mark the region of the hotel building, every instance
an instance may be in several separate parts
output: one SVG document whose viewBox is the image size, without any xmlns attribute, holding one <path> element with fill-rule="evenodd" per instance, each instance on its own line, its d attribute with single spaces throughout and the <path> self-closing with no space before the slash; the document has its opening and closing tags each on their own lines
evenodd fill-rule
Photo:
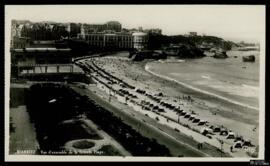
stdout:
<svg viewBox="0 0 270 166">
<path fill-rule="evenodd" d="M 143 50 L 147 48 L 148 39 L 148 35 L 147 34 L 142 32 L 130 33 L 122 33 L 124 32 L 116 33 L 107 33 L 103 32 L 105 33 L 96 33 L 82 34 L 82 33 L 77 36 L 82 39 L 83 39 L 91 46 L 99 48 L 108 48 L 127 49 L 135 49 L 139 51 Z"/>
</svg>

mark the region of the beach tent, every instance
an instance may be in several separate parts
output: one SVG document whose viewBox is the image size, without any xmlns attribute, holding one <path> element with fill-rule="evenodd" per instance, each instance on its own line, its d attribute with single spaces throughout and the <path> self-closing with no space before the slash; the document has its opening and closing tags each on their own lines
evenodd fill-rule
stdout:
<svg viewBox="0 0 270 166">
<path fill-rule="evenodd" d="M 236 148 L 242 148 L 242 142 L 241 141 L 237 141 L 234 145 L 233 147 Z"/>
<path fill-rule="evenodd" d="M 237 135 L 235 138 L 234 142 L 240 141 L 244 141 L 242 136 Z"/>
<path fill-rule="evenodd" d="M 218 126 L 215 126 L 211 127 L 213 126 L 209 127 L 212 128 L 213 132 L 220 132 L 221 130 L 222 129 Z"/>
<path fill-rule="evenodd" d="M 183 113 L 182 111 L 180 115 L 184 116 L 185 114 L 186 116 L 186 112 L 184 110 Z"/>
<path fill-rule="evenodd" d="M 187 114 L 183 117 L 185 118 L 189 118 L 190 116 L 190 114 Z"/>
<path fill-rule="evenodd" d="M 220 132 L 220 135 L 225 136 L 227 136 L 229 132 L 227 129 L 223 128 L 222 128 Z"/>
<path fill-rule="evenodd" d="M 174 112 L 178 112 L 180 110 L 178 108 L 174 108 L 173 110 Z"/>
<path fill-rule="evenodd" d="M 174 110 L 176 107 L 177 106 L 172 105 L 171 110 Z"/>
<path fill-rule="evenodd" d="M 161 108 L 160 109 L 159 107 L 158 112 L 165 112 L 165 110 Z"/>
<path fill-rule="evenodd" d="M 177 109 L 177 113 L 179 114 L 184 111 L 180 109 Z"/>
<path fill-rule="evenodd" d="M 149 104 L 149 107 L 152 108 L 154 107 L 154 104 Z"/>
<path fill-rule="evenodd" d="M 193 119 L 192 123 L 196 123 L 200 122 L 200 119 L 198 118 L 194 118 L 194 121 Z"/>
<path fill-rule="evenodd" d="M 154 95 L 159 96 L 163 96 L 163 93 L 161 92 L 157 94 Z"/>
<path fill-rule="evenodd" d="M 206 136 L 209 132 L 210 133 L 209 129 L 204 127 L 203 127 L 200 132 L 202 132 L 200 133 Z"/>
<path fill-rule="evenodd" d="M 250 140 L 244 140 L 243 144 L 241 145 L 243 146 L 247 146 L 249 147 L 254 146 L 252 145 Z"/>
<path fill-rule="evenodd" d="M 200 120 L 198 124 L 199 125 L 205 125 L 207 121 L 203 120 Z"/>
<path fill-rule="evenodd" d="M 193 120 L 196 116 L 197 115 L 190 115 L 189 120 Z"/>
<path fill-rule="evenodd" d="M 227 139 L 234 139 L 235 137 L 235 133 L 231 132 L 229 132 L 226 138 Z"/>
</svg>

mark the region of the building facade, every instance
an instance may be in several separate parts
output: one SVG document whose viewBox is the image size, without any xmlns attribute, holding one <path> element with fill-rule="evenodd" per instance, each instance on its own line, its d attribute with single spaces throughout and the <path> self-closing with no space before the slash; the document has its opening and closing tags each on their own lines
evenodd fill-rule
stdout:
<svg viewBox="0 0 270 166">
<path fill-rule="evenodd" d="M 143 32 L 154 35 L 162 35 L 162 30 L 157 28 L 155 29 L 147 29 L 143 31 Z"/>
<path fill-rule="evenodd" d="M 128 49 L 134 49 L 138 51 L 141 51 L 147 49 L 148 43 L 148 34 L 143 32 L 136 32 L 134 33 L 98 33 L 82 34 L 78 35 L 78 37 L 83 39 L 91 46 L 99 48 L 109 48 Z"/>
<path fill-rule="evenodd" d="M 133 48 L 139 51 L 141 51 L 147 49 L 148 41 L 148 37 L 147 33 L 141 32 L 136 32 L 132 34 L 133 38 Z"/>
<path fill-rule="evenodd" d="M 60 73 L 73 73 L 74 65 L 72 62 L 72 54 L 71 49 L 66 49 L 46 48 L 25 48 L 21 49 L 12 49 L 11 52 L 11 69 L 12 77 L 15 77 L 32 74 L 39 74 Z"/>
<path fill-rule="evenodd" d="M 91 46 L 99 48 L 111 48 L 128 49 L 132 49 L 133 47 L 133 37 L 131 34 L 125 33 L 91 33 L 89 34 L 79 35 L 80 38 L 82 38 Z"/>
<path fill-rule="evenodd" d="M 197 36 L 198 35 L 197 32 L 189 32 L 189 36 Z"/>
<path fill-rule="evenodd" d="M 108 31 L 115 32 L 121 32 L 122 30 L 122 25 L 117 21 L 110 21 L 104 24 L 82 24 L 81 27 L 81 32 L 82 32 L 86 34 L 92 33 L 96 33 Z"/>
<path fill-rule="evenodd" d="M 122 25 L 117 21 L 110 21 L 106 23 L 106 26 L 107 30 L 111 30 L 117 32 L 121 32 L 122 30 Z"/>
<path fill-rule="evenodd" d="M 69 35 L 72 39 L 72 37 L 77 37 L 77 35 L 81 33 L 81 24 L 73 23 L 69 23 L 67 26 L 67 30 L 69 33 Z"/>
<path fill-rule="evenodd" d="M 16 48 L 20 49 L 20 48 L 22 49 L 30 46 L 30 40 L 29 38 L 14 36 L 11 41 L 11 45 L 10 47 L 11 49 Z"/>
</svg>

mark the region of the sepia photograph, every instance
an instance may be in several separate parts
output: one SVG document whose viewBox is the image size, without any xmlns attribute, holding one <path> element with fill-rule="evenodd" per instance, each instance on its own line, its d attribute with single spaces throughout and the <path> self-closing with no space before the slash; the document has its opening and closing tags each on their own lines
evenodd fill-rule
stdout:
<svg viewBox="0 0 270 166">
<path fill-rule="evenodd" d="M 5 145 L 5 161 L 208 161 L 241 161 L 264 160 L 265 142 L 265 5 L 260 5 L 5 5 Z"/>
</svg>

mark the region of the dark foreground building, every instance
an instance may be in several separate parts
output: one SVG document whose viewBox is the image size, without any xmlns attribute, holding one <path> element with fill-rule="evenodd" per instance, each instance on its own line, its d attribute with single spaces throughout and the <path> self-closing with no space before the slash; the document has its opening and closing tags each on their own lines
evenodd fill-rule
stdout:
<svg viewBox="0 0 270 166">
<path fill-rule="evenodd" d="M 70 48 L 64 48 L 60 49 L 54 48 L 25 48 L 21 49 L 12 49 L 11 52 L 11 77 L 15 78 L 22 77 L 27 77 L 31 76 L 31 77 L 39 75 L 39 76 L 52 75 L 59 74 L 57 75 L 65 77 L 65 74 L 76 74 L 83 73 L 82 70 L 73 64 L 72 59 L 72 52 Z"/>
</svg>

